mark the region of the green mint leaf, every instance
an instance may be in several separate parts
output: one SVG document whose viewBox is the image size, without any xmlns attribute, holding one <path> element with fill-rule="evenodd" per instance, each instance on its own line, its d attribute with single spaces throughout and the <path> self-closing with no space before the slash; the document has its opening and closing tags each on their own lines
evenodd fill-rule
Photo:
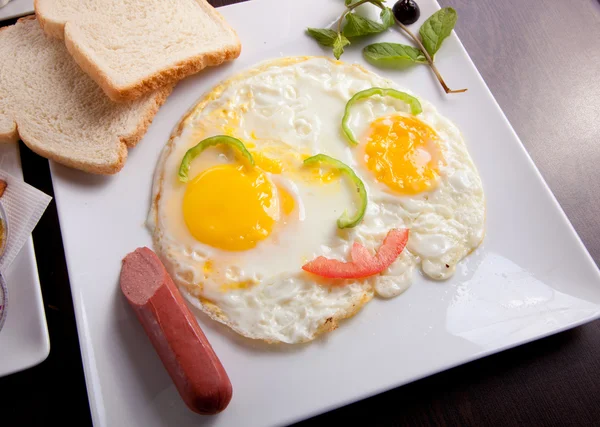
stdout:
<svg viewBox="0 0 600 427">
<path fill-rule="evenodd" d="M 377 22 L 364 18 L 353 13 L 346 14 L 346 24 L 343 29 L 343 35 L 347 37 L 356 37 L 363 36 L 380 33 L 386 30 L 387 27 Z"/>
<path fill-rule="evenodd" d="M 312 37 L 320 44 L 324 46 L 330 47 L 334 46 L 334 44 L 338 35 L 336 31 L 329 29 L 307 28 L 307 33 Z"/>
<path fill-rule="evenodd" d="M 419 31 L 423 45 L 430 55 L 433 57 L 440 47 L 443 41 L 449 36 L 457 21 L 457 13 L 453 8 L 447 7 L 440 10 L 432 15 L 424 22 Z"/>
<path fill-rule="evenodd" d="M 381 10 L 380 17 L 381 20 L 383 25 L 387 28 L 389 28 L 395 24 L 393 12 L 390 8 L 385 8 Z"/>
<path fill-rule="evenodd" d="M 335 58 L 339 60 L 344 51 L 344 46 L 349 45 L 350 41 L 343 35 L 340 33 L 338 33 L 333 46 L 333 51 Z"/>
<path fill-rule="evenodd" d="M 426 64 L 427 62 L 426 58 L 420 50 L 411 46 L 394 43 L 377 43 L 366 46 L 363 50 L 363 54 L 366 60 L 374 65 L 383 67 L 396 68 L 402 68 L 412 64 L 419 63 Z"/>
</svg>

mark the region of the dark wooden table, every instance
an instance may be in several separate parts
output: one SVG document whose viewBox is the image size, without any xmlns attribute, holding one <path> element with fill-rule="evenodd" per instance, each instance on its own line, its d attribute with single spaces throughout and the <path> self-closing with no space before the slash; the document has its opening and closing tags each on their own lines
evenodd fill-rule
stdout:
<svg viewBox="0 0 600 427">
<path fill-rule="evenodd" d="M 459 14 L 458 34 L 470 55 L 597 263 L 600 259 L 600 191 L 600 49 L 600 3 L 596 0 L 532 0 L 440 0 L 441 4 L 454 6 Z M 600 425 L 600 321 L 590 324 L 459 367 L 300 423 L 304 426 L 319 424 L 416 425 Z M 53 202 L 33 234 L 50 335 L 51 351 L 47 360 L 37 367 L 0 379 L 0 426 L 47 425 L 51 423 L 84 426 L 91 423 L 71 297 L 56 210 Z M 47 162 L 20 145 L 26 181 L 52 195 L 52 185 Z M 217 6 L 238 2 L 234 0 L 211 0 Z"/>
</svg>

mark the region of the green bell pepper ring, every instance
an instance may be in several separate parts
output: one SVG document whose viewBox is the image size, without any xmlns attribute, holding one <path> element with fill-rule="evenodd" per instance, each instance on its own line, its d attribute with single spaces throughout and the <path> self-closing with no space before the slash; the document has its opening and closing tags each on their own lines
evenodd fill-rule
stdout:
<svg viewBox="0 0 600 427">
<path fill-rule="evenodd" d="M 353 145 L 357 145 L 358 143 L 354 134 L 348 124 L 350 117 L 350 108 L 357 102 L 361 100 L 375 95 L 384 96 L 389 96 L 405 102 L 410 106 L 411 112 L 413 115 L 417 115 L 422 112 L 422 108 L 418 99 L 404 92 L 398 91 L 394 89 L 374 87 L 358 92 L 347 102 L 342 120 L 342 130 L 349 142 Z"/>
<path fill-rule="evenodd" d="M 191 162 L 204 150 L 209 147 L 221 144 L 228 145 L 235 148 L 254 166 L 254 160 L 250 152 L 246 148 L 244 144 L 239 139 L 225 135 L 218 135 L 203 140 L 187 151 L 183 158 L 178 172 L 179 180 L 182 182 L 188 182 L 188 174 Z"/>
<path fill-rule="evenodd" d="M 355 227 L 363 218 L 365 214 L 367 206 L 367 193 L 364 185 L 362 181 L 349 166 L 338 160 L 323 154 L 318 154 L 304 160 L 303 164 L 309 166 L 318 163 L 323 163 L 333 167 L 348 176 L 356 187 L 360 200 L 360 205 L 356 213 L 351 217 L 346 209 L 337 221 L 338 228 L 342 229 Z"/>
</svg>

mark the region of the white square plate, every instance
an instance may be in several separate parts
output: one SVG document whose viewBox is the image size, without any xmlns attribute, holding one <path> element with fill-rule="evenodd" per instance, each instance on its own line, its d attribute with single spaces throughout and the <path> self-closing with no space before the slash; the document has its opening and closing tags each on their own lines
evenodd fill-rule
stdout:
<svg viewBox="0 0 600 427">
<path fill-rule="evenodd" d="M 600 274 L 454 33 L 437 55 L 437 65 L 451 86 L 470 88 L 466 94 L 444 95 L 426 65 L 403 71 L 374 71 L 396 81 L 432 102 L 461 129 L 482 177 L 487 196 L 487 236 L 481 248 L 468 258 L 452 280 L 438 284 L 418 276 L 408 292 L 389 301 L 375 300 L 337 330 L 316 342 L 284 350 L 241 339 L 224 327 L 203 317 L 198 319 L 229 374 L 234 387 L 234 398 L 226 411 L 215 417 L 200 417 L 186 409 L 132 311 L 121 296 L 117 282 L 123 255 L 142 245 L 151 246 L 151 238 L 144 225 L 149 205 L 152 176 L 158 155 L 181 117 L 203 93 L 221 80 L 260 61 L 275 57 L 295 55 L 323 55 L 325 51 L 303 33 L 307 26 L 324 27 L 331 23 L 343 8 L 340 0 L 257 0 L 219 9 L 243 41 L 242 57 L 230 64 L 203 72 L 180 83 L 156 117 L 143 141 L 131 152 L 125 168 L 115 177 L 90 176 L 55 164 L 51 166 L 72 289 L 93 420 L 96 426 L 260 426 L 284 424 L 303 419 L 489 354 L 590 321 L 600 315 Z M 359 46 L 351 46 L 342 59 L 365 65 Z M 424 18 L 439 8 L 435 0 L 419 0 Z M 404 41 L 394 30 L 373 39 Z"/>
<path fill-rule="evenodd" d="M 0 377 L 11 374 L 36 365 L 46 359 L 49 353 L 50 345 L 35 256 L 32 240 L 30 237 L 6 272 L 5 278 L 8 289 L 8 304 L 6 320 L 0 334 Z M 0 144 L 0 169 L 4 170 L 15 177 L 22 178 L 22 173 L 18 144 Z"/>
<path fill-rule="evenodd" d="M 18 17 L 25 15 L 34 13 L 33 0 L 12 0 L 6 5 L 0 9 L 0 21 Z"/>
</svg>

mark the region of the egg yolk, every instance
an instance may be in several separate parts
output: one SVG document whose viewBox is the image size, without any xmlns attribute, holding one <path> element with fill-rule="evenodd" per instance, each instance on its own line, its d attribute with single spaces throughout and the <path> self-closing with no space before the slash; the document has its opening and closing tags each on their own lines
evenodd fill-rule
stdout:
<svg viewBox="0 0 600 427">
<path fill-rule="evenodd" d="M 252 154 L 256 164 L 260 168 L 265 171 L 276 174 L 280 174 L 283 170 L 282 161 L 268 157 L 261 153 L 253 152 Z"/>
<path fill-rule="evenodd" d="M 185 222 L 191 234 L 200 242 L 222 249 L 232 251 L 241 251 L 253 248 L 260 241 L 269 236 L 275 223 L 278 212 L 274 212 L 275 206 L 275 190 L 263 172 L 256 168 L 248 170 L 238 165 L 219 165 L 206 170 L 189 182 L 183 200 L 183 213 Z"/>
<path fill-rule="evenodd" d="M 379 118 L 372 122 L 367 133 L 365 149 L 365 159 L 368 169 L 373 172 L 377 180 L 383 183 L 394 191 L 405 194 L 415 194 L 434 189 L 439 175 L 439 167 L 443 159 L 438 144 L 439 137 L 433 129 L 418 119 L 413 117 L 395 115 Z"/>
<path fill-rule="evenodd" d="M 281 208 L 284 214 L 288 215 L 292 213 L 295 207 L 295 200 L 293 196 L 284 188 L 280 186 L 277 186 L 279 197 L 280 204 Z"/>
</svg>

